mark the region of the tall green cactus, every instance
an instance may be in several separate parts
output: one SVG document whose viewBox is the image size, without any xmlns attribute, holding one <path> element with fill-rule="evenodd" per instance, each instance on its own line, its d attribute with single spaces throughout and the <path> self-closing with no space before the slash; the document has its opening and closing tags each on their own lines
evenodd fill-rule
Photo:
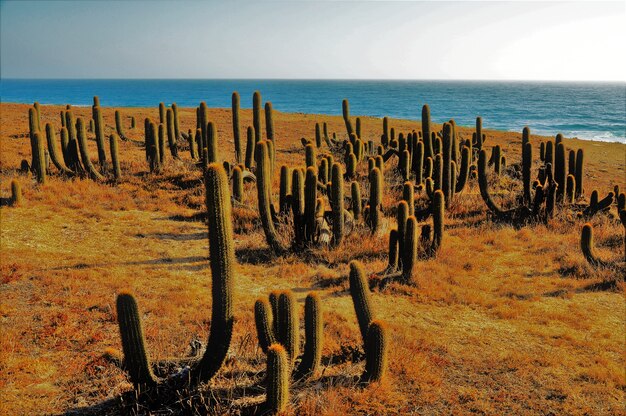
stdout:
<svg viewBox="0 0 626 416">
<path fill-rule="evenodd" d="M 241 204 L 243 201 L 243 173 L 240 166 L 238 165 L 233 168 L 233 199 Z"/>
<path fill-rule="evenodd" d="M 359 183 L 354 180 L 351 184 L 351 207 L 354 218 L 355 221 L 359 221 L 361 217 L 362 205 L 361 194 L 360 190 Z"/>
<path fill-rule="evenodd" d="M 583 168 L 584 170 L 584 154 L 583 149 L 578 149 L 576 156 L 576 171 L 575 175 L 576 189 L 575 194 L 576 198 L 582 197 L 584 193 L 583 181 L 584 175 Z"/>
<path fill-rule="evenodd" d="M 112 163 L 113 173 L 114 179 L 118 182 L 121 178 L 121 171 L 118 150 L 118 144 L 119 138 L 115 132 L 110 135 L 110 151 Z"/>
<path fill-rule="evenodd" d="M 476 141 L 475 146 L 479 152 L 480 151 L 482 150 L 482 140 L 483 136 L 482 129 L 482 118 L 477 116 L 476 121 Z"/>
<path fill-rule="evenodd" d="M 205 173 L 206 205 L 208 216 L 209 254 L 211 273 L 212 311 L 211 320 L 211 328 L 205 352 L 202 358 L 193 369 L 193 377 L 202 382 L 206 382 L 214 376 L 222 365 L 226 357 L 231 341 L 234 321 L 233 304 L 235 285 L 235 275 L 234 268 L 236 264 L 228 178 L 221 164 L 213 163 L 208 166 Z"/>
<path fill-rule="evenodd" d="M 123 126 L 121 119 L 121 115 L 118 109 L 115 112 L 115 117 L 116 131 L 119 136 L 122 140 L 127 140 L 126 135 L 125 137 Z"/>
<path fill-rule="evenodd" d="M 305 190 L 303 174 L 300 169 L 297 168 L 292 171 L 291 192 L 291 205 L 293 214 L 295 241 L 297 246 L 303 243 L 305 238 L 305 223 L 304 219 L 305 201 Z"/>
<path fill-rule="evenodd" d="M 306 145 L 305 150 L 305 161 L 307 168 L 312 167 L 316 168 L 317 166 L 316 157 L 317 159 L 316 150 L 316 149 L 314 145 L 310 143 Z"/>
<path fill-rule="evenodd" d="M 178 108 L 176 103 L 172 103 L 171 107 L 173 115 L 174 136 L 174 140 L 177 141 L 180 139 L 181 135 L 180 129 L 179 118 Z"/>
<path fill-rule="evenodd" d="M 368 383 L 381 381 L 385 375 L 387 367 L 388 343 L 388 338 L 386 325 L 381 321 L 376 320 L 371 322 L 368 329 L 367 334 L 366 363 L 364 373 L 362 377 L 362 381 Z"/>
<path fill-rule="evenodd" d="M 261 110 L 262 102 L 261 95 L 259 91 L 255 91 L 253 94 L 253 123 L 255 139 L 255 143 L 258 143 L 261 139 Z"/>
<path fill-rule="evenodd" d="M 555 163 L 554 168 L 555 180 L 558 186 L 557 191 L 557 198 L 559 201 L 563 199 L 565 194 L 566 180 L 567 175 L 566 166 L 566 161 L 565 148 L 563 143 L 559 142 L 556 146 L 555 155 Z"/>
<path fill-rule="evenodd" d="M 296 372 L 296 378 L 300 379 L 304 377 L 313 376 L 317 371 L 321 363 L 323 339 L 323 327 L 322 308 L 320 298 L 317 293 L 313 292 L 308 294 L 305 300 L 305 340 L 303 358 Z"/>
<path fill-rule="evenodd" d="M 348 136 L 349 137 L 355 132 L 353 128 L 352 123 L 350 119 L 350 114 L 349 103 L 347 99 L 343 99 L 342 104 L 342 112 L 345 125 Z"/>
<path fill-rule="evenodd" d="M 209 122 L 207 126 L 207 143 L 208 159 L 208 163 L 215 163 L 219 161 L 218 148 L 218 135 L 216 127 L 213 122 Z"/>
<path fill-rule="evenodd" d="M 272 141 L 275 145 L 274 126 L 273 116 L 272 114 L 273 110 L 272 103 L 268 101 L 265 104 L 265 114 L 266 130 L 267 140 Z"/>
<path fill-rule="evenodd" d="M 528 141 L 523 144 L 522 155 L 522 170 L 523 192 L 523 201 L 526 205 L 530 204 L 531 200 L 531 176 L 532 154 L 532 145 Z M 530 131 L 528 127 L 524 127 L 524 136 L 530 136 Z"/>
<path fill-rule="evenodd" d="M 271 174 L 269 150 L 266 141 L 260 141 L 256 146 L 256 164 L 257 168 L 256 173 L 257 179 L 256 183 L 257 187 L 258 205 L 259 213 L 266 238 L 268 244 L 276 254 L 280 255 L 287 250 L 279 240 L 274 224 L 272 216 L 271 197 Z"/>
<path fill-rule="evenodd" d="M 166 108 L 164 103 L 160 101 L 159 106 L 159 123 L 157 124 L 165 124 L 166 122 Z"/>
<path fill-rule="evenodd" d="M 370 292 L 367 278 L 365 274 L 364 268 L 361 262 L 353 260 L 349 263 L 350 271 L 349 277 L 350 291 L 362 338 L 364 347 L 366 350 L 367 332 L 370 324 L 374 318 L 372 309 Z"/>
<path fill-rule="evenodd" d="M 424 145 L 425 157 L 429 157 L 433 158 L 435 156 L 435 152 L 433 150 L 433 144 L 431 138 L 431 119 L 429 106 L 426 103 L 422 108 L 422 134 Z"/>
<path fill-rule="evenodd" d="M 343 240 L 345 231 L 344 216 L 344 185 L 341 165 L 337 163 L 332 164 L 331 181 L 332 185 L 331 190 L 331 202 L 333 227 L 332 225 L 333 233 L 333 246 L 339 246 Z"/>
<path fill-rule="evenodd" d="M 94 124 L 95 135 L 98 152 L 98 158 L 100 169 L 100 171 L 104 173 L 106 169 L 106 160 L 105 143 L 105 139 L 104 132 L 105 124 L 103 120 L 102 111 L 99 106 L 93 106 L 92 109 L 92 113 Z"/>
<path fill-rule="evenodd" d="M 381 176 L 381 172 L 378 168 L 374 168 L 369 174 L 370 186 L 369 213 L 369 223 L 372 233 L 376 233 L 380 230 L 382 219 L 381 205 L 382 203 L 382 189 L 383 185 Z"/>
<path fill-rule="evenodd" d="M 389 237 L 389 246 L 388 250 L 389 256 L 387 269 L 389 272 L 393 272 L 397 269 L 398 265 L 398 257 L 399 245 L 398 247 L 399 239 L 399 232 L 395 229 L 391 229 Z"/>
<path fill-rule="evenodd" d="M 272 326 L 272 315 L 270 303 L 266 300 L 260 297 L 255 303 L 254 311 L 255 319 L 255 324 L 257 331 L 257 335 L 259 342 L 259 344 L 264 353 L 267 353 L 270 346 L 276 342 Z M 273 319 L 278 319 L 275 315 Z"/>
<path fill-rule="evenodd" d="M 90 159 L 88 150 L 86 137 L 85 128 L 82 118 L 78 118 L 76 123 L 77 133 L 77 140 L 79 147 L 81 158 L 82 164 L 85 169 L 89 175 L 93 180 L 103 180 L 104 178 L 95 168 L 92 163 Z"/>
<path fill-rule="evenodd" d="M 322 143 L 322 139 L 320 127 L 319 123 L 316 123 L 315 126 L 315 141 L 317 148 L 321 148 Z"/>
<path fill-rule="evenodd" d="M 238 92 L 232 92 L 232 121 L 234 142 L 235 152 L 235 160 L 238 164 L 243 162 L 242 157 L 243 159 L 242 149 L 240 127 L 239 110 L 240 112 L 240 97 Z"/>
<path fill-rule="evenodd" d="M 268 350 L 267 355 L 267 384 L 266 407 L 268 412 L 272 414 L 277 414 L 285 411 L 289 402 L 289 382 L 290 376 L 288 359 L 286 350 L 281 344 L 272 344 Z"/>
<path fill-rule="evenodd" d="M 166 122 L 168 143 L 171 155 L 175 158 L 178 158 L 177 140 L 175 136 L 174 121 L 174 114 L 171 108 L 166 110 Z M 209 161 L 210 164 L 214 161 Z"/>
<path fill-rule="evenodd" d="M 73 173 L 65 164 L 62 158 L 57 154 L 56 137 L 54 129 L 51 123 L 46 123 L 45 129 L 46 131 L 46 136 L 49 154 L 52 161 L 55 166 L 61 173 L 66 174 L 71 174 Z"/>
<path fill-rule="evenodd" d="M 282 165 L 280 170 L 279 207 L 279 212 L 281 215 L 285 215 L 289 212 L 290 208 L 291 188 L 291 172 L 290 168 L 286 165 Z"/>
<path fill-rule="evenodd" d="M 433 239 L 431 247 L 431 255 L 435 255 L 438 251 L 443 241 L 445 217 L 445 197 L 443 193 L 439 191 L 435 191 L 432 204 L 433 204 L 432 210 L 433 222 Z"/>
<path fill-rule="evenodd" d="M 256 145 L 254 137 L 254 128 L 248 125 L 247 132 L 247 142 L 246 146 L 245 165 L 246 169 L 251 169 L 253 165 L 254 159 L 256 153 L 255 149 Z"/>
<path fill-rule="evenodd" d="M 158 146 L 158 150 L 159 160 L 160 165 L 164 165 L 166 158 L 165 144 L 166 136 L 166 131 L 165 124 L 160 123 L 157 128 L 156 133 L 157 131 L 157 137 L 155 141 L 156 145 Z M 203 160 L 204 166 L 206 166 L 206 160 Z"/>
<path fill-rule="evenodd" d="M 407 219 L 404 234 L 404 248 L 402 252 L 402 278 L 408 283 L 412 278 L 418 250 L 417 229 L 417 221 L 414 216 L 409 216 Z M 442 191 L 438 191 L 434 194 L 440 193 Z"/>
<path fill-rule="evenodd" d="M 601 266 L 605 263 L 598 258 L 595 252 L 594 244 L 593 239 L 593 229 L 591 224 L 587 223 L 582 227 L 581 238 L 580 243 L 581 249 L 586 260 L 593 266 Z"/>
<path fill-rule="evenodd" d="M 317 175 L 314 167 L 310 166 L 306 169 L 305 182 L 305 206 L 304 210 L 305 224 L 305 237 L 308 243 L 313 243 L 316 235 L 316 220 L 315 215 L 317 199 Z"/>
<path fill-rule="evenodd" d="M 42 134 L 40 131 L 36 131 L 33 135 L 33 161 L 34 159 L 33 169 L 38 183 L 44 185 L 47 181 L 47 176 L 45 160 L 45 154 Z"/>
<path fill-rule="evenodd" d="M 414 152 L 412 156 L 412 170 L 415 177 L 415 183 L 420 186 L 424 181 L 423 171 L 424 169 L 424 142 L 420 141 L 415 145 Z"/>
<path fill-rule="evenodd" d="M 124 359 L 123 361 L 125 370 L 127 371 L 133 384 L 137 390 L 142 390 L 146 388 L 151 388 L 157 386 L 157 380 L 152 372 L 150 363 L 146 348 L 139 314 L 137 304 L 133 296 L 127 292 L 121 292 L 117 297 L 117 317 L 123 349 Z"/>
<path fill-rule="evenodd" d="M 299 353 L 299 322 L 297 310 L 297 303 L 291 291 L 285 291 L 280 294 L 278 301 L 278 316 L 275 318 L 279 320 L 278 327 L 279 331 L 277 339 L 286 349 L 290 364 L 292 366 Z"/>
<path fill-rule="evenodd" d="M 381 143 L 385 149 L 388 147 L 389 139 L 389 124 L 388 117 L 384 117 L 383 120 L 383 132 L 381 138 Z"/>
</svg>

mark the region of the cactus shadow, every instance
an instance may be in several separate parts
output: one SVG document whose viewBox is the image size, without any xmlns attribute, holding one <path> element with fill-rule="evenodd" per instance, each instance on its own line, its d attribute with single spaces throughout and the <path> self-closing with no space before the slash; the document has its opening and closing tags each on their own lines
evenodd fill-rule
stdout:
<svg viewBox="0 0 626 416">
<path fill-rule="evenodd" d="M 161 240 L 189 241 L 198 240 L 208 240 L 208 232 L 199 232 L 197 233 L 187 234 L 165 233 L 158 233 L 146 234 L 140 233 L 136 234 L 136 237 L 141 238 L 153 238 Z"/>
<path fill-rule="evenodd" d="M 618 285 L 618 279 L 612 280 L 605 280 L 598 282 L 592 283 L 588 285 L 584 286 L 573 291 L 566 289 L 561 289 L 545 293 L 543 296 L 548 297 L 559 297 L 564 296 L 570 293 L 579 294 L 583 293 L 598 292 L 615 292 L 619 290 Z"/>
<path fill-rule="evenodd" d="M 206 222 L 207 218 L 206 212 L 198 212 L 190 215 L 186 215 L 178 214 L 169 216 L 165 218 L 159 220 L 165 220 L 185 222 Z"/>
<path fill-rule="evenodd" d="M 252 265 L 267 264 L 271 262 L 274 257 L 272 250 L 267 247 L 262 248 L 242 248 L 236 249 L 235 254 L 238 262 Z"/>
<path fill-rule="evenodd" d="M 10 197 L 5 197 L 7 198 L 2 197 L 1 199 L 0 197 L 0 206 L 10 206 L 12 201 Z"/>
</svg>

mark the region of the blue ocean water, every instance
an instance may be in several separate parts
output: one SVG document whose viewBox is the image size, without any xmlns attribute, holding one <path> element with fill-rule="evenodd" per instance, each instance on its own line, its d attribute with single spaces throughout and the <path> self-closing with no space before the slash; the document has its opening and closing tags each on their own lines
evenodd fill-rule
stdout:
<svg viewBox="0 0 626 416">
<path fill-rule="evenodd" d="M 175 80 L 35 80 L 1 79 L 0 84 L 0 97 L 3 102 L 55 104 L 91 105 L 93 95 L 99 95 L 102 106 L 157 106 L 159 102 L 174 103 L 184 107 L 197 106 L 202 99 L 211 107 L 230 108 L 232 91 L 239 91 L 244 109 L 250 107 L 254 90 L 260 90 L 264 101 L 271 101 L 277 111 L 340 115 L 342 98 L 349 98 L 352 115 L 417 119 L 421 118 L 421 107 L 425 102 L 430 105 L 433 121 L 442 122 L 452 118 L 460 125 L 473 126 L 477 115 L 483 116 L 484 128 L 519 132 L 527 124 L 535 134 L 555 135 L 560 132 L 566 136 L 594 140 L 626 142 L 626 83 L 584 83 L 449 81 L 305 80 Z"/>
</svg>

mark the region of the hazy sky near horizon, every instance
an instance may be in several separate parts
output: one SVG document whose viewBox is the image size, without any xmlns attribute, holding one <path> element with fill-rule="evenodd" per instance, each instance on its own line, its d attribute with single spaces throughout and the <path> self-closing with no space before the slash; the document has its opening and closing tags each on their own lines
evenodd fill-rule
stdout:
<svg viewBox="0 0 626 416">
<path fill-rule="evenodd" d="M 0 73 L 3 78 L 275 78 L 454 79 L 579 80 L 626 81 L 626 2 L 546 2 L 282 1 L 180 1 L 88 2 L 68 1 L 2 1 L 0 8 Z"/>
</svg>

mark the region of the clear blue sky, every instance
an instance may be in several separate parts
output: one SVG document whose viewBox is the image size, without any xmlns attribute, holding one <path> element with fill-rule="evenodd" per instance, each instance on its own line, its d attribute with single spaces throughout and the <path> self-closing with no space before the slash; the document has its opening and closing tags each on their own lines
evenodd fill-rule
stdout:
<svg viewBox="0 0 626 416">
<path fill-rule="evenodd" d="M 626 38 L 626 2 L 503 2 L 275 1 L 250 2 L 164 1 L 107 2 L 85 1 L 1 1 L 1 74 L 3 78 L 339 78 L 418 79 L 626 80 L 626 55 L 623 42 Z"/>
</svg>

